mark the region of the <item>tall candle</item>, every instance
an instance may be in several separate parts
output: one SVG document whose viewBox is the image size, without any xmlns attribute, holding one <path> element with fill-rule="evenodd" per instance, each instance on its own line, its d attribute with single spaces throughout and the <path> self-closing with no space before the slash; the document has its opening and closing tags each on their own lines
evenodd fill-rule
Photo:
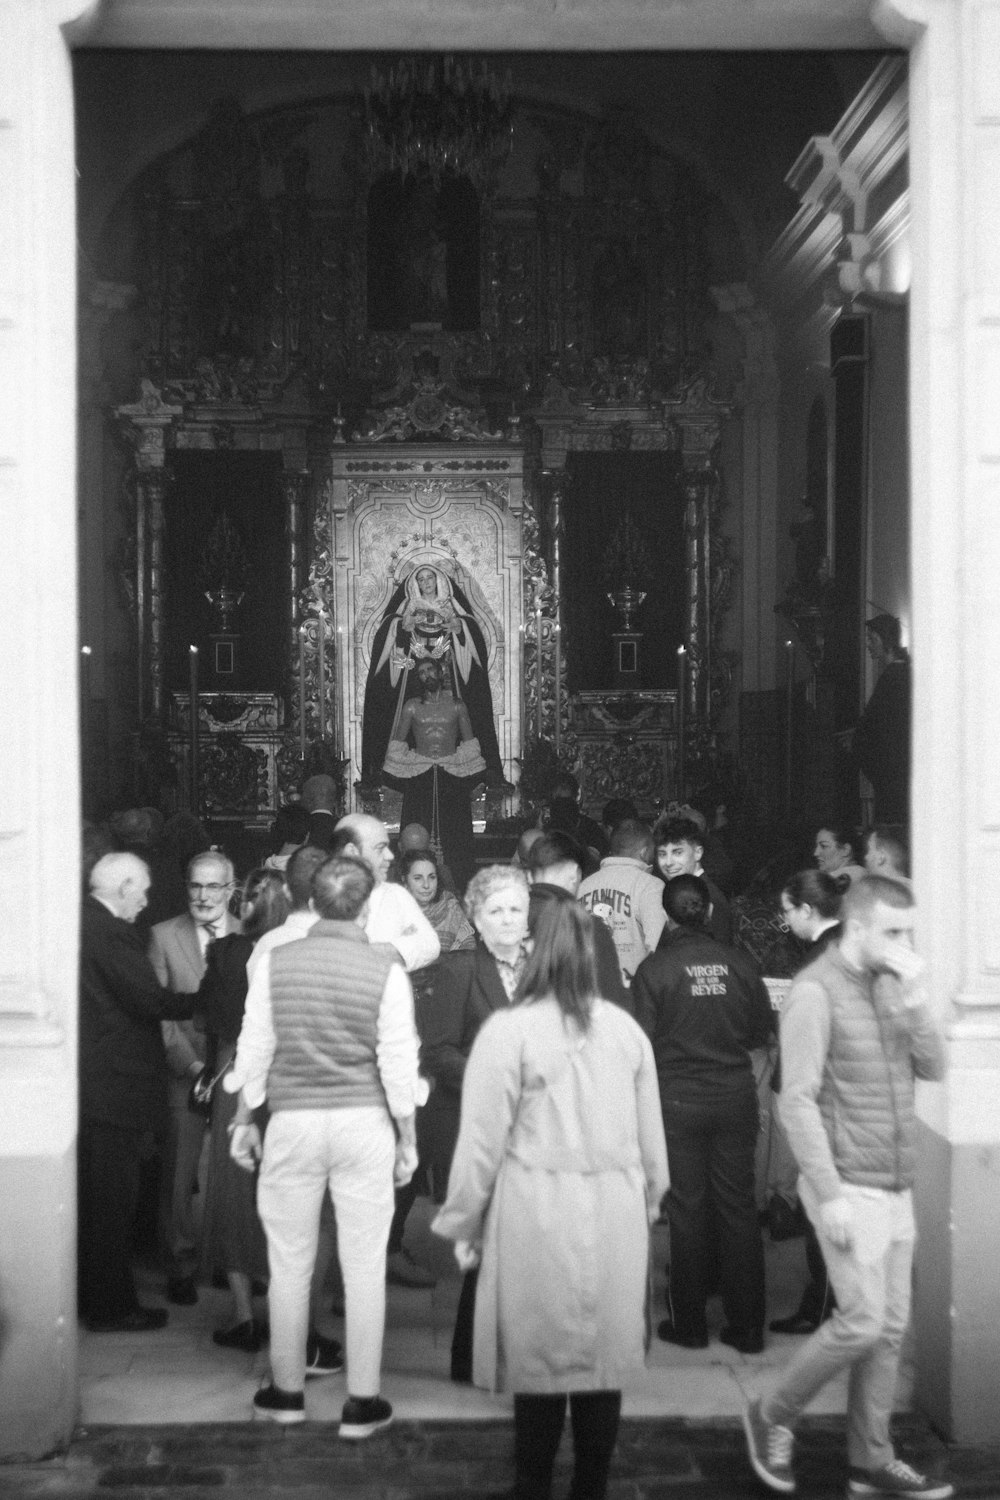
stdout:
<svg viewBox="0 0 1000 1500">
<path fill-rule="evenodd" d="M 542 737 L 543 721 L 542 696 L 543 692 L 542 655 L 542 615 L 540 605 L 536 605 L 535 612 L 536 642 L 536 680 L 537 702 L 536 729 L 537 737 L 540 741 Z"/>
<path fill-rule="evenodd" d="M 554 747 L 557 759 L 560 753 L 561 731 L 561 627 L 558 621 L 554 627 Z"/>
<path fill-rule="evenodd" d="M 519 733 L 520 743 L 520 748 L 522 755 L 527 736 L 527 727 L 525 717 L 525 688 L 526 666 L 525 646 L 526 642 L 526 628 L 523 621 L 518 627 L 519 639 L 519 652 L 516 665 L 518 680 Z"/>
<path fill-rule="evenodd" d="M 89 748 L 90 698 L 90 685 L 91 649 L 90 645 L 82 645 L 81 650 L 80 689 L 80 715 L 81 761 L 85 779 L 87 775 Z"/>
<path fill-rule="evenodd" d="M 306 673 L 305 650 L 306 628 L 304 624 L 299 627 L 298 634 L 298 669 L 299 703 L 300 756 L 304 763 L 306 756 Z"/>
<path fill-rule="evenodd" d="M 326 729 L 325 694 L 326 690 L 325 653 L 325 612 L 320 608 L 317 617 L 318 666 L 318 734 L 320 743 L 324 742 Z"/>
<path fill-rule="evenodd" d="M 190 755 L 189 760 L 190 782 L 190 809 L 197 817 L 199 810 L 199 687 L 198 683 L 199 667 L 199 649 L 192 643 L 189 647 L 189 693 L 190 715 Z"/>
<path fill-rule="evenodd" d="M 676 794 L 679 800 L 683 800 L 685 792 L 685 747 L 686 681 L 686 647 L 682 644 L 677 651 L 677 781 Z"/>
<path fill-rule="evenodd" d="M 792 760 L 795 648 L 793 640 L 789 639 L 785 641 L 786 670 L 785 740 L 785 800 L 786 812 L 790 813 L 792 805 Z"/>
<path fill-rule="evenodd" d="M 336 717 L 335 728 L 335 742 L 339 759 L 344 759 L 346 738 L 345 731 L 345 688 L 350 661 L 349 656 L 345 656 L 343 648 L 344 627 L 338 625 L 335 640 L 336 657 L 335 662 L 335 685 L 334 700 Z"/>
</svg>

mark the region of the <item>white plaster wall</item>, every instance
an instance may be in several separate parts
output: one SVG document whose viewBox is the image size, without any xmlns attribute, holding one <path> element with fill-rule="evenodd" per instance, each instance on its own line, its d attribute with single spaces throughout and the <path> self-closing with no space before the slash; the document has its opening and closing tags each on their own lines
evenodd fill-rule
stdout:
<svg viewBox="0 0 1000 1500">
<path fill-rule="evenodd" d="M 0 1363 L 0 1456 L 37 1456 L 66 1442 L 74 1416 L 76 1396 L 75 1267 L 76 989 L 78 830 L 76 581 L 75 574 L 75 249 L 72 100 L 68 52 L 58 28 L 79 6 L 0 0 L 0 443 L 0 657 L 5 707 L 0 753 L 0 1310 L 5 1325 Z"/>
</svg>

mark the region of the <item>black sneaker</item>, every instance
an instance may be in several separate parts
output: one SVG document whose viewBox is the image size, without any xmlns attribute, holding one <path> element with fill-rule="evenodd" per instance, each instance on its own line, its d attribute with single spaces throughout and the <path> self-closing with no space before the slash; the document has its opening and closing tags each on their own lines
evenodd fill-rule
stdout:
<svg viewBox="0 0 1000 1500">
<path fill-rule="evenodd" d="M 391 1424 L 393 1417 L 392 1406 L 380 1396 L 367 1398 L 348 1397 L 343 1407 L 339 1431 L 340 1438 L 351 1440 L 365 1439 L 381 1429 Z"/>
<path fill-rule="evenodd" d="M 340 1343 L 334 1339 L 325 1337 L 316 1333 L 310 1333 L 307 1341 L 305 1374 L 307 1378 L 339 1374 L 344 1368 L 343 1352 Z"/>
<path fill-rule="evenodd" d="M 255 1417 L 264 1419 L 287 1425 L 305 1422 L 304 1397 L 303 1392 L 287 1392 L 270 1383 L 257 1391 L 253 1399 L 253 1413 Z"/>
<path fill-rule="evenodd" d="M 901 1459 L 896 1458 L 880 1468 L 873 1470 L 852 1467 L 849 1472 L 848 1495 L 862 1497 L 884 1496 L 901 1497 L 905 1500 L 946 1500 L 954 1494 L 954 1486 L 946 1480 L 933 1479 L 918 1472 Z"/>
<path fill-rule="evenodd" d="M 750 1402 L 743 1412 L 743 1424 L 746 1436 L 749 1460 L 758 1477 L 770 1488 L 780 1493 L 793 1493 L 796 1487 L 791 1464 L 793 1445 L 793 1435 L 790 1429 L 782 1425 L 768 1423 L 761 1415 L 761 1404 L 759 1399 Z"/>
</svg>

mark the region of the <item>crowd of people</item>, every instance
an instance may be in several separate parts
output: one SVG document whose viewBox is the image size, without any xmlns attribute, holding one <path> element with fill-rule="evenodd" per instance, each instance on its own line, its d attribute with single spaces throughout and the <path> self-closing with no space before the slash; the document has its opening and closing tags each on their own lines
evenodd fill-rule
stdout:
<svg viewBox="0 0 1000 1500">
<path fill-rule="evenodd" d="M 575 779 L 562 776 L 538 825 L 524 831 L 510 863 L 480 867 L 460 890 L 421 824 L 404 826 L 394 849 L 386 825 L 365 813 L 338 817 L 333 782 L 316 776 L 275 827 L 273 852 L 239 884 L 230 858 L 205 840 L 163 858 L 146 809 L 88 837 L 81 966 L 80 1314 L 92 1332 L 162 1328 L 168 1311 L 140 1304 L 123 1228 L 135 1223 L 146 1142 L 160 1142 L 159 1230 L 168 1302 L 194 1303 L 202 1284 L 220 1276 L 232 1295 L 232 1318 L 212 1335 L 222 1348 L 270 1351 L 271 1377 L 252 1399 L 255 1415 L 286 1424 L 304 1421 L 306 1379 L 347 1370 L 340 1436 L 365 1439 L 393 1419 L 380 1387 L 387 1281 L 427 1288 L 436 1277 L 406 1249 L 406 1218 L 421 1193 L 435 1204 L 434 1233 L 452 1242 L 462 1281 L 451 1345 L 451 1379 L 511 1394 L 515 1404 L 515 1500 L 546 1500 L 568 1404 L 574 1448 L 573 1500 L 601 1500 L 607 1489 L 625 1382 L 646 1356 L 651 1224 L 669 1226 L 666 1308 L 654 1324 L 659 1340 L 693 1350 L 710 1344 L 709 1299 L 722 1298 L 721 1340 L 746 1355 L 761 1352 L 771 1331 L 804 1339 L 776 1384 L 744 1415 L 750 1465 L 776 1492 L 792 1492 L 795 1421 L 821 1385 L 848 1369 L 849 1493 L 946 1499 L 952 1487 L 897 1458 L 888 1430 L 907 1311 L 913 1248 L 914 1078 L 941 1078 L 945 1059 L 912 940 L 914 908 L 904 828 L 878 824 L 861 841 L 832 818 L 814 831 L 811 865 L 791 860 L 742 892 L 723 830 L 702 807 L 672 806 L 652 825 L 626 797 L 607 803 L 600 823 L 583 813 Z M 798 1310 L 768 1323 L 763 1230 L 805 1236 L 806 1276 Z M 344 1312 L 344 1346 L 332 1335 L 331 1294 Z M 773 1146 L 762 1183 L 759 1144 L 765 1123 Z"/>
</svg>

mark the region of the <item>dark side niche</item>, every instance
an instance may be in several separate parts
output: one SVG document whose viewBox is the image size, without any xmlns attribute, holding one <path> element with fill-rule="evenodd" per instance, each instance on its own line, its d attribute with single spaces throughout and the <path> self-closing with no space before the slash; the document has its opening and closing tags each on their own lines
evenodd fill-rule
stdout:
<svg viewBox="0 0 1000 1500">
<path fill-rule="evenodd" d="M 652 577 L 639 583 L 648 596 L 635 615 L 635 628 L 642 632 L 636 689 L 670 688 L 676 685 L 676 652 L 683 639 L 685 601 L 687 593 L 683 540 L 684 497 L 681 482 L 682 466 L 679 454 L 615 452 L 571 452 L 567 457 L 568 486 L 564 510 L 563 613 L 566 635 L 568 686 L 571 692 L 610 688 L 614 680 L 614 632 L 620 628 L 618 616 L 606 597 L 612 586 L 605 569 L 609 545 L 622 516 L 629 513 L 650 552 Z"/>
<path fill-rule="evenodd" d="M 286 544 L 281 486 L 281 454 L 253 452 L 180 452 L 170 455 L 172 482 L 167 488 L 164 505 L 165 678 L 168 691 L 187 691 L 189 684 L 189 645 L 199 646 L 201 691 L 230 691 L 281 692 L 286 684 L 284 628 L 287 594 Z M 205 593 L 218 585 L 220 520 L 230 541 L 229 559 L 242 600 L 233 610 L 226 639 L 233 642 L 233 671 L 216 674 L 214 637 L 220 633 L 218 612 Z"/>
</svg>

